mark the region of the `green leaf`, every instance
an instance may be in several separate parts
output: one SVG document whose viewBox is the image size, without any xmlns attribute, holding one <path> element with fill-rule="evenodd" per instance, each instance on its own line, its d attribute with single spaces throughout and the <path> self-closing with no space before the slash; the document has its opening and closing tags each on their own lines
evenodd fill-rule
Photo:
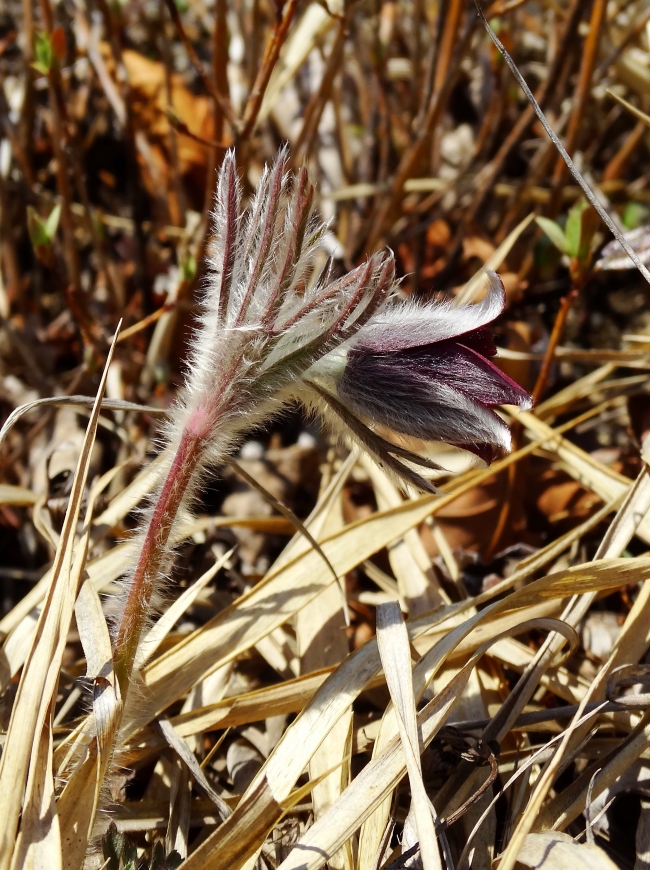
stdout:
<svg viewBox="0 0 650 870">
<path fill-rule="evenodd" d="M 35 249 L 42 248 L 51 248 L 53 239 L 57 231 L 61 210 L 61 205 L 57 203 L 47 219 L 43 220 L 33 207 L 27 206 L 27 222 L 31 242 Z"/>
<path fill-rule="evenodd" d="M 179 867 L 183 860 L 180 854 L 175 850 L 171 851 L 168 855 L 165 855 L 164 847 L 162 842 L 158 841 L 153 848 L 151 861 L 149 866 L 149 870 L 175 870 Z"/>
<path fill-rule="evenodd" d="M 35 36 L 34 53 L 34 59 L 33 67 L 44 75 L 48 74 L 52 67 L 53 55 L 51 41 L 49 35 L 44 31 L 37 31 Z"/>
<path fill-rule="evenodd" d="M 159 841 L 154 844 L 149 870 L 165 870 L 165 853 L 163 843 Z"/>
<path fill-rule="evenodd" d="M 48 248 L 51 247 L 51 240 L 47 232 L 46 225 L 32 206 L 27 206 L 27 222 L 30 239 L 34 248 L 44 247 Z"/>
<path fill-rule="evenodd" d="M 583 228 L 582 219 L 584 211 L 590 207 L 586 200 L 581 200 L 569 211 L 565 230 L 566 244 L 566 253 L 571 257 L 582 259 L 581 255 L 583 252 Z"/>
<path fill-rule="evenodd" d="M 560 250 L 563 254 L 568 252 L 567 240 L 565 234 L 560 226 L 555 222 L 547 218 L 541 217 L 536 217 L 536 222 L 559 251 Z"/>
<path fill-rule="evenodd" d="M 623 225 L 630 230 L 636 229 L 649 222 L 650 217 L 650 210 L 645 204 L 634 201 L 626 203 L 622 217 Z"/>
<path fill-rule="evenodd" d="M 51 243 L 56 233 L 58 227 L 61 211 L 61 204 L 57 203 L 52 210 L 44 225 L 46 233 Z"/>
<path fill-rule="evenodd" d="M 120 859 L 124 845 L 125 838 L 124 835 L 119 833 L 114 822 L 111 822 L 108 830 L 102 839 L 102 848 L 103 856 L 106 863 L 106 870 L 119 870 L 120 866 Z"/>
<path fill-rule="evenodd" d="M 191 254 L 189 254 L 184 262 L 183 262 L 181 271 L 184 280 L 189 282 L 193 279 L 196 273 L 197 265 L 196 258 Z"/>
<path fill-rule="evenodd" d="M 137 847 L 134 842 L 125 836 L 122 851 L 122 858 L 124 865 L 124 870 L 136 870 L 138 861 L 137 854 Z"/>
</svg>

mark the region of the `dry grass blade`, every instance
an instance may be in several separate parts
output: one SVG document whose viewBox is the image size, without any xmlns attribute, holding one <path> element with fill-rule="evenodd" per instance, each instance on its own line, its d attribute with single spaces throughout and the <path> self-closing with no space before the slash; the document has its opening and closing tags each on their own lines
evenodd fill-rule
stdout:
<svg viewBox="0 0 650 870">
<path fill-rule="evenodd" d="M 258 483 L 253 476 L 249 475 L 239 463 L 231 459 L 229 464 L 233 467 L 237 474 L 251 486 L 259 491 L 268 502 L 280 513 L 288 519 L 321 557 L 327 566 L 336 582 L 341 582 L 330 562 L 318 543 L 309 530 L 298 518 L 295 514 Z M 346 613 L 346 620 L 349 625 L 349 615 L 347 611 L 347 603 L 343 586 L 341 586 L 342 598 L 342 603 Z"/>
<path fill-rule="evenodd" d="M 158 710 L 163 709 L 191 686 L 196 681 L 239 654 L 286 621 L 325 587 L 334 582 L 331 573 L 317 552 L 310 550 L 277 570 L 272 570 L 262 583 L 228 609 L 147 666 L 143 672 L 145 684 L 151 692 Z M 424 519 L 430 512 L 433 500 L 430 496 L 374 516 L 363 522 L 355 523 L 319 544 L 340 577 L 377 550 Z"/>
<path fill-rule="evenodd" d="M 342 604 L 339 584 L 326 588 L 296 615 L 295 630 L 301 673 L 308 674 L 337 666 L 349 653 L 346 633 L 348 626 Z M 313 785 L 311 796 L 314 818 L 320 818 L 338 798 L 349 782 L 352 774 L 350 766 L 354 727 L 353 712 L 351 707 L 332 729 L 309 762 L 309 779 Z M 346 478 L 349 470 L 342 467 L 321 496 L 318 503 L 322 505 L 321 513 L 312 519 L 310 524 L 322 539 L 344 527 L 340 482 Z M 345 848 L 331 858 L 332 870 L 354 870 L 353 849 Z"/>
<path fill-rule="evenodd" d="M 27 784 L 27 798 L 23 807 L 20 829 L 11 866 L 17 870 L 28 867 L 58 870 L 63 868 L 61 827 L 55 807 L 54 782 L 52 763 L 52 734 L 47 722 L 32 746 L 32 754 L 30 772 Z"/>
<path fill-rule="evenodd" d="M 580 742 L 584 737 L 584 730 L 573 735 L 577 728 L 577 723 L 587 703 L 594 697 L 598 698 L 598 689 L 602 688 L 605 677 L 611 667 L 610 661 L 605 663 L 591 685 L 582 701 L 573 721 L 566 730 L 562 741 L 546 767 L 522 816 L 503 856 L 502 865 L 505 870 L 513 870 L 517 856 L 526 836 L 531 830 L 553 781 L 557 774 L 565 753 L 573 737 L 575 742 Z M 646 463 L 604 538 L 596 555 L 597 559 L 609 558 L 619 555 L 626 547 L 650 508 L 650 474 Z M 579 602 L 567 613 L 567 620 L 575 625 L 585 614 L 594 597 L 592 593 Z M 540 662 L 545 654 L 540 653 Z M 647 450 L 647 441 L 643 446 Z"/>
<path fill-rule="evenodd" d="M 576 167 L 566 150 L 552 129 L 530 90 L 518 70 L 512 59 L 483 15 L 479 2 L 475 0 L 477 10 L 480 18 L 489 35 L 513 73 L 529 102 L 533 107 L 539 120 L 587 198 L 646 281 L 650 284 L 650 273 L 626 239 Z"/>
<path fill-rule="evenodd" d="M 15 409 L 9 416 L 0 430 L 0 446 L 10 431 L 23 416 L 33 410 L 40 407 L 56 407 L 93 408 L 96 400 L 91 397 L 74 395 L 76 396 L 63 396 L 39 399 L 25 404 Z M 154 406 L 146 406 L 122 400 L 108 399 L 103 398 L 100 406 L 106 410 L 125 411 L 137 411 L 158 416 L 167 413 L 165 409 L 161 409 Z"/>
<path fill-rule="evenodd" d="M 220 870 L 436 870 L 632 866 L 650 862 L 648 651 L 650 647 L 650 481 L 644 440 L 650 428 L 648 97 L 650 90 L 650 15 L 645 0 L 489 1 L 480 16 L 462 0 L 361 3 L 324 0 L 141 4 L 96 2 L 90 17 L 83 4 L 6 0 L 0 16 L 0 542 L 0 870 L 96 870 L 110 851 L 105 870 Z M 102 377 L 109 337 L 122 314 L 126 320 Z M 485 270 L 498 269 L 500 281 L 483 294 Z"/>
<path fill-rule="evenodd" d="M 562 734 L 559 734 L 549 740 L 545 745 L 533 752 L 517 766 L 515 771 L 504 783 L 502 788 L 494 797 L 477 822 L 470 834 L 458 862 L 458 870 L 466 870 L 469 858 L 473 850 L 473 840 L 479 832 L 489 812 L 504 793 L 520 779 L 525 776 L 529 776 L 530 770 L 533 766 L 543 761 L 562 738 Z M 595 709 L 584 715 L 580 721 L 580 725 L 585 725 L 593 721 L 600 711 L 605 707 L 601 703 Z"/>
<path fill-rule="evenodd" d="M 317 870 L 325 864 L 329 855 L 343 844 L 395 786 L 406 770 L 400 751 L 400 740 L 395 736 L 381 754 L 372 760 L 356 778 L 327 815 L 313 826 L 294 848 L 290 855 L 280 866 L 280 870 Z M 479 649 L 467 663 L 439 694 L 418 713 L 418 727 L 422 742 L 426 746 L 432 740 L 452 708 L 458 701 L 477 661 L 490 648 L 491 642 Z M 554 627 L 559 627 L 558 621 L 550 620 Z M 508 632 L 498 636 L 495 640 L 508 636 Z"/>
<path fill-rule="evenodd" d="M 430 803 L 422 778 L 417 718 L 411 671 L 410 643 L 399 605 L 391 602 L 377 607 L 377 644 L 388 687 L 396 712 L 397 723 L 409 778 L 412 798 L 411 811 L 414 815 L 423 870 L 435 870 L 442 867 Z"/>
<path fill-rule="evenodd" d="M 326 9 L 317 3 L 310 3 L 285 43 L 279 62 L 271 76 L 258 117 L 259 124 L 273 111 L 276 102 L 279 98 L 283 88 L 292 80 L 316 44 L 333 24 L 336 16 L 342 12 L 342 4 L 336 1 Z"/>
<path fill-rule="evenodd" d="M 629 102 L 613 91 L 608 89 L 607 93 L 634 115 L 642 121 L 645 125 L 650 127 L 650 116 Z"/>
<path fill-rule="evenodd" d="M 231 810 L 227 803 L 220 797 L 208 782 L 193 753 L 185 741 L 175 731 L 170 721 L 162 717 L 157 721 L 156 726 L 168 744 L 178 755 L 187 766 L 199 787 L 218 809 L 222 818 L 226 818 L 231 814 Z"/>
<path fill-rule="evenodd" d="M 234 551 L 234 547 L 222 556 L 193 584 L 168 608 L 144 637 L 141 643 L 142 662 L 145 662 L 153 657 L 160 645 L 176 623 L 197 598 L 201 591 L 217 574 L 228 562 Z"/>
<path fill-rule="evenodd" d="M 526 867 L 535 868 L 542 870 L 562 870 L 569 866 L 578 870 L 614 870 L 616 866 L 602 849 L 590 844 L 578 844 L 570 836 L 556 832 L 541 834 L 528 834 L 518 854 L 518 862 Z"/>
<path fill-rule="evenodd" d="M 348 658 L 329 678 L 295 722 L 288 728 L 260 773 L 250 785 L 232 817 L 188 858 L 188 869 L 237 867 L 253 853 L 276 820 L 281 816 L 294 784 L 314 752 L 339 718 L 378 671 L 380 664 L 376 641 L 371 641 Z M 488 617 L 502 611 L 515 610 L 521 614 L 523 608 L 554 598 L 562 598 L 579 593 L 615 588 L 650 577 L 650 559 L 636 560 L 632 566 L 630 560 L 621 559 L 597 562 L 545 577 L 514 593 L 506 599 L 495 603 L 450 631 L 419 661 L 413 672 L 415 697 L 419 698 L 451 652 L 473 628 Z M 354 830 L 368 817 L 403 774 L 402 761 L 395 754 L 387 767 L 385 791 L 369 785 L 376 780 L 362 778 L 376 763 L 383 770 L 385 751 L 364 769 L 364 774 L 356 778 L 335 805 L 321 821 L 327 829 L 332 812 L 336 815 L 336 834 L 327 840 L 326 853 L 331 854 L 343 845 Z M 442 608 L 411 626 L 409 633 L 412 638 L 448 617 L 457 607 Z M 436 731 L 458 698 L 444 693 L 436 698 L 442 706 L 433 708 L 440 714 Z M 449 685 L 461 693 L 470 676 L 471 668 L 464 667 Z M 558 620 L 544 620 L 542 624 L 568 637 L 575 636 L 571 628 Z M 518 618 L 516 626 L 489 641 L 485 648 L 514 633 L 526 630 L 529 626 Z M 319 821 L 310 831 L 307 840 L 309 847 L 318 841 L 322 825 Z M 321 866 L 322 857 L 309 862 L 309 868 Z M 389 745 L 397 753 L 394 737 Z M 399 766 L 400 773 L 394 772 L 394 764 Z M 477 652 L 469 662 L 476 662 Z"/>
<path fill-rule="evenodd" d="M 460 305 L 472 300 L 486 280 L 486 271 L 499 269 L 517 241 L 526 229 L 530 226 L 534 219 L 534 215 L 532 213 L 522 220 L 510 233 L 487 260 L 481 270 L 475 274 L 455 298 L 455 304 Z"/>
<path fill-rule="evenodd" d="M 222 727 L 226 728 L 258 721 L 264 712 L 270 715 L 281 715 L 300 711 L 332 672 L 333 668 L 325 668 L 318 672 L 305 675 L 273 686 L 242 694 L 205 707 L 200 707 L 193 711 L 173 717 L 171 721 L 177 733 L 185 737 Z M 144 730 L 132 739 L 125 749 L 126 754 L 137 756 L 139 751 L 146 751 L 160 744 L 160 740 Z"/>
<path fill-rule="evenodd" d="M 28 782 L 28 773 L 33 771 L 29 781 L 32 795 L 42 788 L 47 789 L 49 764 L 36 769 L 31 755 L 33 745 L 40 746 L 43 732 L 48 733 L 53 697 L 58 682 L 61 659 L 65 646 L 65 638 L 85 566 L 86 548 L 81 546 L 75 553 L 75 533 L 89 467 L 105 385 L 115 343 L 114 339 L 109 354 L 84 440 L 59 545 L 53 566 L 51 582 L 37 628 L 32 648 L 24 668 L 5 743 L 0 769 L 0 868 L 9 868 L 14 852 L 24 789 Z M 29 845 L 23 841 L 20 846 L 24 851 Z"/>
<path fill-rule="evenodd" d="M 534 830 L 547 830 L 562 829 L 575 819 L 584 811 L 590 783 L 593 777 L 593 794 L 597 796 L 620 777 L 641 755 L 650 744 L 650 714 L 646 712 L 627 737 L 619 742 L 614 750 L 608 753 L 599 761 L 600 769 L 594 778 L 594 771 L 589 768 L 581 775 L 553 801 L 546 804 L 534 822 Z"/>
<path fill-rule="evenodd" d="M 64 868 L 74 870 L 82 865 L 92 833 L 105 774 L 112 758 L 114 740 L 121 713 L 121 702 L 112 664 L 112 649 L 108 628 L 99 597 L 91 582 L 87 580 L 82 585 L 74 607 L 81 642 L 86 656 L 87 680 L 92 685 L 94 738 L 88 741 L 89 734 L 83 742 L 84 756 L 80 752 L 81 747 L 73 742 L 73 748 L 63 769 L 70 777 L 57 804 L 65 844 Z M 74 763 L 71 776 L 67 767 Z"/>
<path fill-rule="evenodd" d="M 68 781 L 56 805 L 64 844 L 63 863 L 65 870 L 77 870 L 83 863 L 92 834 L 105 776 L 112 759 L 115 739 L 122 712 L 122 703 L 114 671 L 110 635 L 99 597 L 89 578 L 81 584 L 75 605 L 75 615 L 81 642 L 86 658 L 86 679 L 92 686 L 93 714 L 84 732 L 79 732 L 71 742 L 71 749 L 64 763 L 56 772 L 60 778 L 63 772 Z M 80 552 L 87 552 L 92 528 L 92 518 L 97 498 L 119 471 L 119 466 L 110 470 L 97 481 L 89 493 L 83 537 L 79 545 Z"/>
<path fill-rule="evenodd" d="M 31 505 L 35 503 L 37 498 L 36 494 L 26 488 L 4 484 L 0 484 L 0 504 L 19 505 Z"/>
<path fill-rule="evenodd" d="M 411 615 L 416 615 L 441 604 L 450 602 L 449 596 L 439 582 L 429 563 L 429 559 L 416 528 L 407 531 L 403 538 L 391 543 L 388 548 L 389 561 L 397 582 L 400 599 Z M 404 500 L 397 487 L 370 456 L 362 456 L 359 462 L 366 470 L 372 483 L 380 510 L 384 510 L 402 505 Z"/>
</svg>

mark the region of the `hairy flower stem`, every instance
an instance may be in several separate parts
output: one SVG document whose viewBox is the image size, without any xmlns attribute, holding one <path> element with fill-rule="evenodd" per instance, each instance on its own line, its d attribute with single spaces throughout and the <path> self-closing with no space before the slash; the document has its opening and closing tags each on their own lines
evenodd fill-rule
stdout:
<svg viewBox="0 0 650 870">
<path fill-rule="evenodd" d="M 114 651 L 114 667 L 123 697 L 126 696 L 142 631 L 148 617 L 150 601 L 168 554 L 168 540 L 178 512 L 205 449 L 205 432 L 196 430 L 191 422 L 183 432 L 180 442 L 155 503 L 130 585 L 116 639 Z"/>
<path fill-rule="evenodd" d="M 450 299 L 423 305 L 397 298 L 393 256 L 378 253 L 349 273 L 333 280 L 331 264 L 317 273 L 317 254 L 327 229 L 314 218 L 314 190 L 304 169 L 293 177 L 287 171 L 288 153 L 283 149 L 273 167 L 265 170 L 250 205 L 243 208 L 234 152 L 227 152 L 220 174 L 214 212 L 215 235 L 199 321 L 191 348 L 185 383 L 166 429 L 168 463 L 137 543 L 137 564 L 124 578 L 127 590 L 114 644 L 114 666 L 123 697 L 127 694 L 144 628 L 153 609 L 155 591 L 171 563 L 172 534 L 181 506 L 190 503 L 205 465 L 217 465 L 240 446 L 246 431 L 264 422 L 298 399 L 311 410 L 326 414 L 331 424 L 363 445 L 381 466 L 420 489 L 433 491 L 432 484 L 416 468 L 438 469 L 434 462 L 407 449 L 401 440 L 443 441 L 471 451 L 488 462 L 510 445 L 510 430 L 493 409 L 504 403 L 530 408 L 530 396 L 490 362 L 496 351 L 489 327 L 505 307 L 505 290 L 497 275 L 490 272 L 486 298 L 474 305 L 454 305 Z"/>
</svg>

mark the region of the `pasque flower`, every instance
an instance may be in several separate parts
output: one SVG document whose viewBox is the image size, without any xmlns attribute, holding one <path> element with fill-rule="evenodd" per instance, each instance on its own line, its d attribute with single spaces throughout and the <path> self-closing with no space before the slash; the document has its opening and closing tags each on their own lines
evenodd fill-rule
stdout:
<svg viewBox="0 0 650 870">
<path fill-rule="evenodd" d="M 488 325 L 503 311 L 505 295 L 502 283 L 494 272 L 488 272 L 488 293 L 479 304 L 457 306 L 450 300 L 421 304 L 411 301 L 390 301 L 362 327 L 351 341 L 330 356 L 339 355 L 339 365 L 329 365 L 327 356 L 313 371 L 317 382 L 319 367 L 323 372 L 323 385 L 328 379 L 339 399 L 334 408 L 343 421 L 355 425 L 351 415 L 400 434 L 428 441 L 442 441 L 471 451 L 489 463 L 498 451 L 510 447 L 510 430 L 492 408 L 506 403 L 529 409 L 531 397 L 488 359 L 497 353 Z M 394 446 L 389 443 L 383 449 L 394 452 Z M 422 479 L 414 481 L 423 487 Z"/>
<path fill-rule="evenodd" d="M 345 429 L 392 472 L 425 489 L 432 488 L 416 467 L 438 467 L 399 444 L 399 435 L 450 442 L 490 459 L 495 449 L 509 447 L 508 429 L 491 407 L 504 403 L 528 407 L 530 397 L 486 359 L 495 352 L 487 326 L 504 308 L 503 287 L 492 272 L 488 297 L 477 305 L 455 306 L 449 301 L 420 304 L 399 299 L 392 254 L 383 252 L 334 281 L 328 266 L 316 275 L 315 264 L 325 228 L 314 216 L 314 192 L 304 169 L 293 176 L 286 172 L 287 154 L 283 151 L 272 168 L 265 170 L 249 209 L 242 209 L 234 153 L 227 153 L 220 173 L 214 217 L 215 239 L 203 295 L 203 310 L 191 348 L 184 389 L 169 418 L 161 479 L 135 545 L 136 564 L 127 579 L 122 617 L 114 640 L 116 671 L 125 694 L 153 594 L 170 558 L 168 543 L 180 509 L 191 502 L 207 465 L 224 461 L 247 431 L 291 402 L 302 401 Z"/>
</svg>

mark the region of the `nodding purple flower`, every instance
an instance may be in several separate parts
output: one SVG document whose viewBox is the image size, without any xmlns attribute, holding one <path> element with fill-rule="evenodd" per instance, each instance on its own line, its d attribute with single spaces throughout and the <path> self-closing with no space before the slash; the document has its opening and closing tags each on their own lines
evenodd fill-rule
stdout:
<svg viewBox="0 0 650 870">
<path fill-rule="evenodd" d="M 216 238 L 211 260 L 213 271 L 206 287 L 203 318 L 195 340 L 183 406 L 177 422 L 188 424 L 205 440 L 204 456 L 218 459 L 231 449 L 246 428 L 263 420 L 288 401 L 299 400 L 312 407 L 364 445 L 384 467 L 427 491 L 433 488 L 412 466 L 439 468 L 377 431 L 377 427 L 395 434 L 464 447 L 489 462 L 499 448 L 510 448 L 509 429 L 491 408 L 505 403 L 530 408 L 530 397 L 487 359 L 496 353 L 488 326 L 502 311 L 505 297 L 499 277 L 490 272 L 487 298 L 478 304 L 457 305 L 451 300 L 422 303 L 398 298 L 392 252 L 383 252 L 334 282 L 327 268 L 315 276 L 315 261 L 325 228 L 313 215 L 314 191 L 303 168 L 294 178 L 286 173 L 287 153 L 283 151 L 273 167 L 264 173 L 251 206 L 242 213 L 234 156 L 229 152 L 221 170 L 215 214 Z"/>
<path fill-rule="evenodd" d="M 370 424 L 377 424 L 393 432 L 427 441 L 441 441 L 469 450 L 489 463 L 500 449 L 510 449 L 510 430 L 492 408 L 506 403 L 526 409 L 532 405 L 530 396 L 488 359 L 497 353 L 489 326 L 502 311 L 506 300 L 503 285 L 495 272 L 488 272 L 489 286 L 485 299 L 478 304 L 456 305 L 450 300 L 419 304 L 413 301 L 389 302 L 367 322 L 338 354 L 338 366 L 326 357 L 314 369 L 315 383 L 321 382 L 321 396 L 331 402 L 331 396 L 323 396 L 323 392 L 333 388 L 338 398 L 333 408 L 341 420 L 350 424 L 349 414 Z M 391 442 L 378 447 L 396 453 Z"/>
</svg>

